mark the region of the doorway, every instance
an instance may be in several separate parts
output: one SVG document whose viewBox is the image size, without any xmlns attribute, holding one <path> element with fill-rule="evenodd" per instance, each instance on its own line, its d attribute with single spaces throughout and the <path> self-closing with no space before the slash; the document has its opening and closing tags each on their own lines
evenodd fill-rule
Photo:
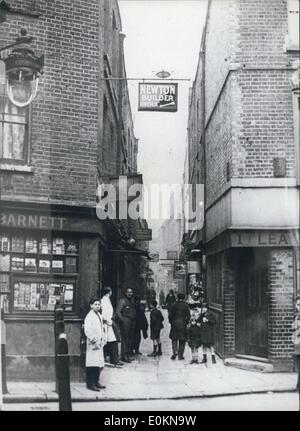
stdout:
<svg viewBox="0 0 300 431">
<path fill-rule="evenodd" d="M 237 353 L 254 356 L 263 357 L 268 357 L 268 257 L 269 253 L 267 249 L 254 248 L 244 249 L 239 251 L 238 265 L 237 269 L 238 275 L 238 280 L 236 292 L 236 339 Z"/>
</svg>

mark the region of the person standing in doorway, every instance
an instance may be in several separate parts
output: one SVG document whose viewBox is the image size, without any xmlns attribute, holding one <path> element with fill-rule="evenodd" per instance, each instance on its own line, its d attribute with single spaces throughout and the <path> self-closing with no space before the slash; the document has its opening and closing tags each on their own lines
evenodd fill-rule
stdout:
<svg viewBox="0 0 300 431">
<path fill-rule="evenodd" d="M 98 391 L 101 389 L 105 389 L 105 386 L 101 385 L 99 379 L 104 366 L 104 358 L 103 349 L 105 342 L 105 336 L 102 316 L 100 312 L 101 308 L 101 304 L 99 298 L 93 298 L 90 302 L 90 308 L 91 308 L 84 321 L 84 331 L 87 338 L 86 347 L 86 377 L 87 387 L 89 390 Z"/>
<path fill-rule="evenodd" d="M 183 293 L 179 293 L 177 302 L 170 308 L 169 317 L 169 321 L 171 325 L 171 329 L 169 337 L 172 341 L 172 347 L 173 353 L 171 357 L 172 360 L 176 359 L 178 354 L 178 360 L 182 360 L 185 358 L 183 357 L 187 335 L 187 325 L 190 319 L 190 310 L 188 305 L 184 301 L 185 296 Z"/>
<path fill-rule="evenodd" d="M 129 286 L 126 290 L 125 295 L 119 301 L 116 311 L 116 316 L 119 323 L 121 335 L 121 361 L 126 362 L 130 362 L 134 359 L 132 355 L 132 349 L 134 333 L 136 317 L 136 313 L 135 306 L 133 300 L 133 291 Z"/>
<path fill-rule="evenodd" d="M 153 341 L 153 352 L 147 356 L 152 357 L 161 356 L 162 354 L 161 344 L 160 337 L 160 332 L 163 327 L 163 324 L 164 318 L 160 310 L 157 309 L 157 301 L 153 299 L 150 303 L 151 310 L 150 317 L 150 330 L 151 332 L 150 337 Z"/>
<path fill-rule="evenodd" d="M 141 303 L 141 297 L 139 296 L 135 296 L 134 301 L 135 303 L 136 317 L 134 334 L 133 343 L 133 350 L 136 355 L 141 355 L 142 353 L 140 351 L 141 333 L 141 331 L 145 340 L 148 336 L 148 322 L 146 317 L 145 314 L 144 308 Z"/>
<path fill-rule="evenodd" d="M 108 286 L 103 288 L 102 295 L 101 303 L 103 323 L 106 330 L 107 338 L 107 343 L 104 347 L 104 352 L 105 356 L 108 355 L 110 359 L 110 363 L 117 367 L 121 367 L 123 364 L 119 360 L 118 347 L 118 343 L 113 327 L 113 317 L 114 311 L 111 302 L 112 289 Z"/>
</svg>

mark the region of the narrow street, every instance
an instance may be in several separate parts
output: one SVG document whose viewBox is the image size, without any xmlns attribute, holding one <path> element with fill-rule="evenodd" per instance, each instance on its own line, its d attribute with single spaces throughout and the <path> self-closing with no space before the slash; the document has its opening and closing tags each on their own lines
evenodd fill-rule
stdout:
<svg viewBox="0 0 300 431">
<path fill-rule="evenodd" d="M 152 351 L 152 342 L 149 338 L 142 341 L 140 350 L 143 354 L 131 363 L 119 368 L 105 367 L 101 381 L 107 388 L 98 393 L 87 390 L 85 383 L 72 382 L 71 389 L 74 410 L 130 410 L 134 409 L 147 410 L 159 409 L 164 410 L 220 410 L 254 410 L 258 409 L 275 410 L 281 409 L 298 410 L 298 392 L 286 393 L 294 391 L 296 383 L 296 373 L 263 373 L 244 370 L 224 365 L 222 360 L 218 357 L 215 366 L 208 359 L 208 364 L 190 364 L 191 354 L 188 345 L 186 347 L 183 361 L 171 360 L 171 341 L 168 337 L 170 328 L 167 317 L 167 310 L 162 310 L 164 317 L 164 327 L 161 334 L 163 356 L 159 357 L 150 357 L 146 356 Z M 11 396 L 23 393 L 22 404 L 17 404 L 12 401 L 5 403 L 5 409 L 10 410 L 28 409 L 57 410 L 57 395 L 54 391 L 54 383 L 39 383 L 35 385 L 23 382 L 16 383 L 8 382 L 8 388 Z M 31 394 L 35 395 L 36 404 L 32 404 L 25 399 L 30 399 Z M 46 400 L 53 401 L 40 403 L 38 395 Z M 281 396 L 287 402 L 281 403 Z M 146 315 L 149 322 L 149 311 Z M 201 359 L 201 348 L 198 357 Z"/>
</svg>

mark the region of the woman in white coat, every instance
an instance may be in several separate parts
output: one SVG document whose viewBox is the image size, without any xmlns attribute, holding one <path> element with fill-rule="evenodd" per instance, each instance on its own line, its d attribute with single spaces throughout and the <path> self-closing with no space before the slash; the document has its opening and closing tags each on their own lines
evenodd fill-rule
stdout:
<svg viewBox="0 0 300 431">
<path fill-rule="evenodd" d="M 84 321 L 84 331 L 87 338 L 86 349 L 86 370 L 87 388 L 94 391 L 98 391 L 106 386 L 101 385 L 99 381 L 100 374 L 104 366 L 104 360 L 103 349 L 105 342 L 105 334 L 102 316 L 100 312 L 101 308 L 100 299 L 94 298 L 90 302 L 90 308 L 91 308 Z"/>
<path fill-rule="evenodd" d="M 124 364 L 119 361 L 118 347 L 118 343 L 113 327 L 113 317 L 114 311 L 111 302 L 110 298 L 112 294 L 112 288 L 107 286 L 103 288 L 102 295 L 101 304 L 103 321 L 105 326 L 107 339 L 107 343 L 104 350 L 105 355 L 106 357 L 106 353 L 110 357 L 110 361 L 115 367 L 119 367 Z"/>
</svg>

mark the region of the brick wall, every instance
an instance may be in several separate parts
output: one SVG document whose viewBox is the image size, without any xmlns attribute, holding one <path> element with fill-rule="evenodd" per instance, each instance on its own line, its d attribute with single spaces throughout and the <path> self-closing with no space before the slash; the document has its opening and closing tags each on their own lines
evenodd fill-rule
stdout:
<svg viewBox="0 0 300 431">
<path fill-rule="evenodd" d="M 225 356 L 230 356 L 234 354 L 236 346 L 235 345 L 235 283 L 234 270 L 232 266 L 232 262 L 228 253 L 224 252 L 223 254 L 222 265 L 223 302 L 223 327 L 224 335 L 223 333 L 224 353 Z"/>
<path fill-rule="evenodd" d="M 265 2 L 246 0 L 212 0 L 206 36 L 206 79 L 205 83 L 206 107 L 207 183 L 207 205 L 219 198 L 230 185 L 227 178 L 261 178 L 274 177 L 274 158 L 285 159 L 287 177 L 295 177 L 295 144 L 293 138 L 292 95 L 288 78 L 292 75 L 291 62 L 298 54 L 285 51 L 284 46 L 287 29 L 287 9 L 285 1 L 269 0 Z"/>
<path fill-rule="evenodd" d="M 292 330 L 291 327 L 293 321 L 294 315 L 293 296 L 294 298 L 294 280 L 293 249 L 273 249 L 270 251 L 269 270 L 269 350 L 270 358 L 277 366 L 282 368 L 283 359 L 289 358 L 291 363 L 293 348 L 291 341 Z"/>
<path fill-rule="evenodd" d="M 7 21 L 1 25 L 1 42 L 12 42 L 22 27 L 26 27 L 29 34 L 35 37 L 33 47 L 37 53 L 45 53 L 45 65 L 37 96 L 31 107 L 32 115 L 30 160 L 33 170 L 33 174 L 12 174 L 13 190 L 2 190 L 2 197 L 24 200 L 75 203 L 90 205 L 94 204 L 95 198 L 98 116 L 98 61 L 102 51 L 98 44 L 99 24 L 99 0 L 93 0 L 84 3 L 71 0 L 56 0 L 52 2 L 41 0 L 37 4 L 41 12 L 40 18 L 35 18 L 25 15 L 8 15 Z M 12 0 L 9 5 L 24 8 L 25 3 Z"/>
</svg>

